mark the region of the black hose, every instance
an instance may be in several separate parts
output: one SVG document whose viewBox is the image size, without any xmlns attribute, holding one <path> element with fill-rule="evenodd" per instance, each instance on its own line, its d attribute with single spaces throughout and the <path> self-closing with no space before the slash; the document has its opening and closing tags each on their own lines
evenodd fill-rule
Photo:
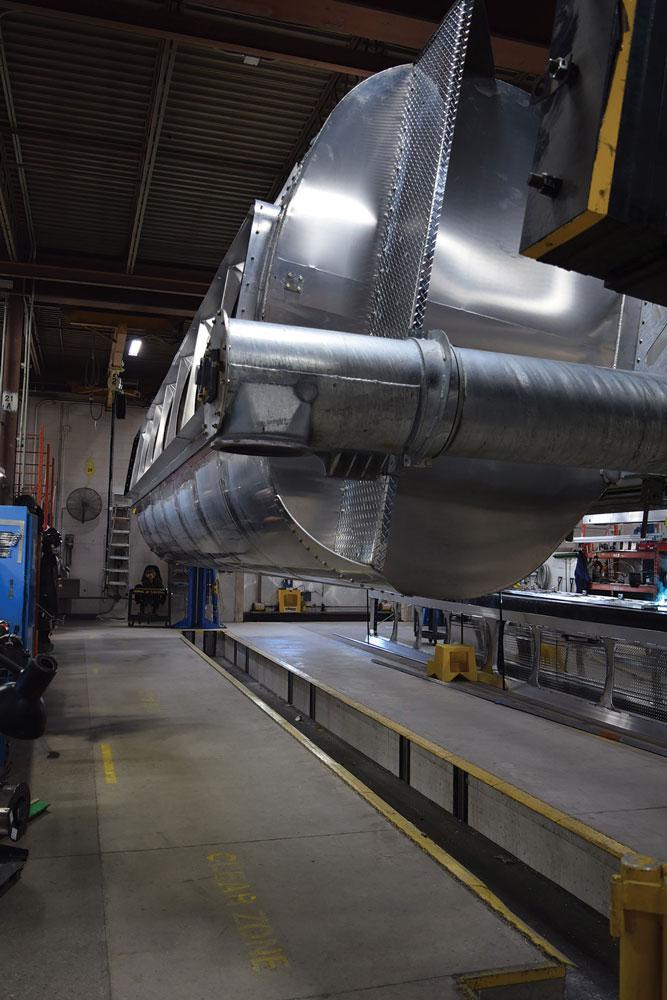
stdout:
<svg viewBox="0 0 667 1000">
<path fill-rule="evenodd" d="M 51 657 L 44 654 L 38 654 L 35 658 L 31 658 L 26 666 L 20 673 L 15 685 L 17 695 L 29 701 L 33 701 L 41 697 L 55 676 L 57 669 L 57 662 Z"/>
</svg>

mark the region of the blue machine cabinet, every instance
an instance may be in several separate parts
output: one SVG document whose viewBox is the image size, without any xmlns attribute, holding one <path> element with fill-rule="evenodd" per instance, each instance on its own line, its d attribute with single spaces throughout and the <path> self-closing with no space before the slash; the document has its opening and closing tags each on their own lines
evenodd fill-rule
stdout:
<svg viewBox="0 0 667 1000">
<path fill-rule="evenodd" d="M 30 651 L 34 651 L 34 640 L 38 555 L 38 532 L 37 517 L 24 506 L 0 506 L 0 618 L 8 622 L 10 632 L 19 636 L 25 648 Z"/>
</svg>

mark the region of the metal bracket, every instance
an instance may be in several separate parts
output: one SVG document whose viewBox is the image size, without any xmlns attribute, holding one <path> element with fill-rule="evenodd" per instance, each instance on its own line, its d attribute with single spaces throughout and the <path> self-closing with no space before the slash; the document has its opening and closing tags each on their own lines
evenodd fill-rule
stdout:
<svg viewBox="0 0 667 1000">
<path fill-rule="evenodd" d="M 299 294 L 303 291 L 304 283 L 304 276 L 300 273 L 288 271 L 284 287 L 287 290 Z"/>
</svg>

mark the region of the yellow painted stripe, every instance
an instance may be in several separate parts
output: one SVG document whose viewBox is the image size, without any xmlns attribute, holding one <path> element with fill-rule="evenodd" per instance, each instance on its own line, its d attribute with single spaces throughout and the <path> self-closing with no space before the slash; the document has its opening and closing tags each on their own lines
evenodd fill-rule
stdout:
<svg viewBox="0 0 667 1000">
<path fill-rule="evenodd" d="M 476 779 L 558 826 L 570 832 L 598 849 L 619 859 L 628 853 L 635 853 L 635 849 L 619 842 L 527 792 L 517 787 L 389 718 L 358 702 L 323 682 L 315 679 L 300 669 L 272 655 L 228 630 L 227 635 L 249 649 L 309 682 L 319 689 L 359 712 L 406 738 L 432 755 L 457 767 Z M 600 737 L 584 733 L 594 739 Z"/>
<path fill-rule="evenodd" d="M 585 210 L 557 229 L 548 234 L 541 240 L 527 247 L 522 251 L 522 255 L 535 259 L 540 259 L 552 250 L 560 246 L 584 232 L 603 219 L 604 215 L 589 210 Z"/>
<path fill-rule="evenodd" d="M 530 968 L 519 968 L 499 970 L 493 970 L 477 974 L 468 974 L 458 977 L 458 982 L 475 991 L 528 983 L 549 981 L 560 978 L 558 966 L 549 965 Z"/>
<path fill-rule="evenodd" d="M 339 777 L 458 881 L 464 885 L 543 953 L 556 962 L 561 976 L 565 974 L 565 966 L 574 964 L 542 936 L 538 934 L 508 908 L 483 882 L 448 853 L 419 830 L 345 768 L 333 759 L 239 681 L 223 667 L 182 636 L 183 641 L 208 664 Z"/>
<path fill-rule="evenodd" d="M 622 36 L 620 49 L 617 56 L 608 98 L 599 133 L 597 150 L 591 180 L 588 204 L 589 211 L 605 216 L 608 212 L 623 107 L 636 14 L 637 0 L 623 0 L 625 28 Z"/>
<path fill-rule="evenodd" d="M 102 761 L 105 780 L 106 784 L 117 784 L 117 777 L 110 744 L 100 744 L 100 750 Z"/>
</svg>

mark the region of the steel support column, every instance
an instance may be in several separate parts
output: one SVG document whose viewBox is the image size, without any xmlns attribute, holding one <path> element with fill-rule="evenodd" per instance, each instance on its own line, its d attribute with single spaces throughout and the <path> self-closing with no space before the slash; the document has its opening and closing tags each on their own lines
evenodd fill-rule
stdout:
<svg viewBox="0 0 667 1000">
<path fill-rule="evenodd" d="M 7 296 L 5 302 L 6 316 L 2 371 L 2 397 L 4 402 L 6 392 L 18 395 L 20 390 L 22 346 L 24 323 L 24 301 L 21 295 L 12 294 Z M 13 499 L 16 462 L 18 420 L 18 408 L 11 410 L 3 410 L 1 415 L 0 434 L 0 464 L 5 472 L 5 477 L 0 482 L 0 500 L 5 504 Z"/>
</svg>

